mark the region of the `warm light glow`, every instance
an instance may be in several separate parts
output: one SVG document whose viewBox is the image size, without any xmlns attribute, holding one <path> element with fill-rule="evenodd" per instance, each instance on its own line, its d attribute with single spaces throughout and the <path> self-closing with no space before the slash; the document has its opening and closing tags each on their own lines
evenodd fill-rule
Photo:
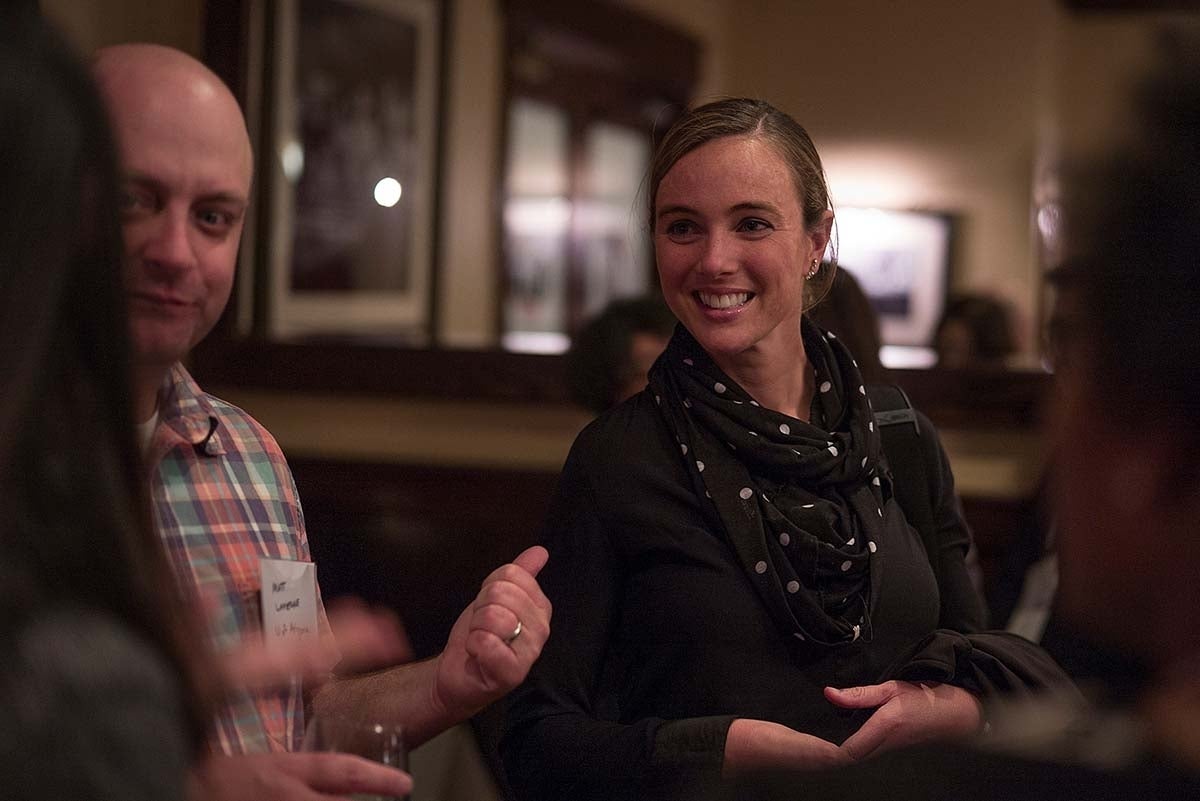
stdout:
<svg viewBox="0 0 1200 801">
<path fill-rule="evenodd" d="M 385 177 L 378 182 L 374 189 L 374 199 L 381 206 L 387 208 L 393 207 L 400 200 L 402 193 L 402 187 L 399 181 L 391 177 Z"/>
<path fill-rule="evenodd" d="M 823 147 L 821 156 L 829 181 L 835 211 L 842 206 L 894 208 L 917 208 L 944 205 L 944 187 L 953 176 L 947 176 L 945 166 L 927 153 L 910 148 L 882 145 L 861 144 Z"/>
<path fill-rule="evenodd" d="M 291 140 L 280 149 L 280 160 L 285 177 L 294 184 L 301 177 L 304 167 L 304 154 L 302 146 L 296 140 Z"/>
<path fill-rule="evenodd" d="M 924 369 L 936 366 L 937 356 L 935 349 L 925 347 L 884 345 L 880 350 L 879 355 L 881 363 L 889 369 Z"/>
<path fill-rule="evenodd" d="M 505 205 L 504 216 L 506 226 L 512 233 L 543 236 L 551 236 L 565 232 L 570 221 L 572 208 L 569 201 L 562 197 L 515 197 L 508 200 Z"/>
<path fill-rule="evenodd" d="M 555 354 L 564 353 L 570 345 L 570 338 L 565 334 L 550 332 L 514 331 L 503 335 L 501 344 L 504 349 L 511 352 L 549 354 Z"/>
</svg>

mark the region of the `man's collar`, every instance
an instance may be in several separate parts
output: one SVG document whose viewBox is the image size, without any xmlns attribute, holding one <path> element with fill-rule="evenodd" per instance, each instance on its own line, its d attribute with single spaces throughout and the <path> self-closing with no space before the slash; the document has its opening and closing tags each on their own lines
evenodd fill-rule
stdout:
<svg viewBox="0 0 1200 801">
<path fill-rule="evenodd" d="M 182 441 L 192 445 L 200 454 L 214 456 L 225 452 L 219 433 L 219 417 L 210 398 L 198 385 L 181 363 L 176 363 L 168 372 L 159 391 L 158 400 L 159 430 L 166 428 L 173 434 L 171 446 Z"/>
</svg>

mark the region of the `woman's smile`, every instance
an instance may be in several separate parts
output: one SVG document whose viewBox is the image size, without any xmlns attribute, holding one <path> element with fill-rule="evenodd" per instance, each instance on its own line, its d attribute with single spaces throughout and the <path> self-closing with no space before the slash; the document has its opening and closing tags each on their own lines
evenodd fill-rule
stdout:
<svg viewBox="0 0 1200 801">
<path fill-rule="evenodd" d="M 723 310 L 742 307 L 754 297 L 753 293 L 746 292 L 728 293 L 710 293 L 699 291 L 694 294 L 701 304 L 709 309 L 718 309 Z"/>
</svg>

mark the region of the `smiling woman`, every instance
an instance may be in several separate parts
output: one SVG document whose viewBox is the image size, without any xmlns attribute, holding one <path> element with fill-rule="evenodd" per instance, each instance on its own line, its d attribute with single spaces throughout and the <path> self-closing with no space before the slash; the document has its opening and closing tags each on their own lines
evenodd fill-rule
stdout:
<svg viewBox="0 0 1200 801">
<path fill-rule="evenodd" d="M 806 418 L 805 400 L 806 374 L 802 371 L 772 369 L 779 364 L 804 364 L 799 322 L 808 280 L 816 276 L 829 236 L 833 213 L 824 211 L 810 230 L 790 169 L 767 140 L 750 135 L 715 139 L 680 158 L 658 186 L 655 204 L 655 252 L 665 299 L 682 323 L 722 369 L 770 407 L 779 408 L 798 418 Z"/>
<path fill-rule="evenodd" d="M 564 468 L 543 535 L 553 558 L 540 578 L 556 609 L 557 631 L 510 707 L 503 755 L 514 787 L 528 798 L 697 798 L 717 790 L 717 778 L 770 767 L 813 768 L 848 762 L 900 745 L 969 734 L 979 727 L 981 696 L 1064 681 L 1062 674 L 1034 645 L 1000 633 L 979 633 L 983 614 L 963 563 L 970 537 L 961 516 L 948 464 L 928 420 L 917 414 L 933 535 L 928 550 L 898 503 L 877 420 L 855 360 L 838 339 L 802 317 L 807 301 L 823 292 L 833 268 L 821 269 L 833 219 L 818 155 L 803 127 L 765 102 L 732 98 L 687 112 L 664 137 L 653 162 L 650 184 L 656 260 L 665 298 L 681 322 L 650 374 L 648 388 L 600 417 L 579 435 Z"/>
</svg>

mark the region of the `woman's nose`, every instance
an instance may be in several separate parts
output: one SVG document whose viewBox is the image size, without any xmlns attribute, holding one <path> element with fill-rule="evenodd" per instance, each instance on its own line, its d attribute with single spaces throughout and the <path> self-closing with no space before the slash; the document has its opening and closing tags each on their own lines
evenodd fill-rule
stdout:
<svg viewBox="0 0 1200 801">
<path fill-rule="evenodd" d="M 707 275 L 721 275 L 736 271 L 737 253 L 736 243 L 729 237 L 721 233 L 713 233 L 706 238 L 697 266 L 698 271 Z"/>
</svg>

